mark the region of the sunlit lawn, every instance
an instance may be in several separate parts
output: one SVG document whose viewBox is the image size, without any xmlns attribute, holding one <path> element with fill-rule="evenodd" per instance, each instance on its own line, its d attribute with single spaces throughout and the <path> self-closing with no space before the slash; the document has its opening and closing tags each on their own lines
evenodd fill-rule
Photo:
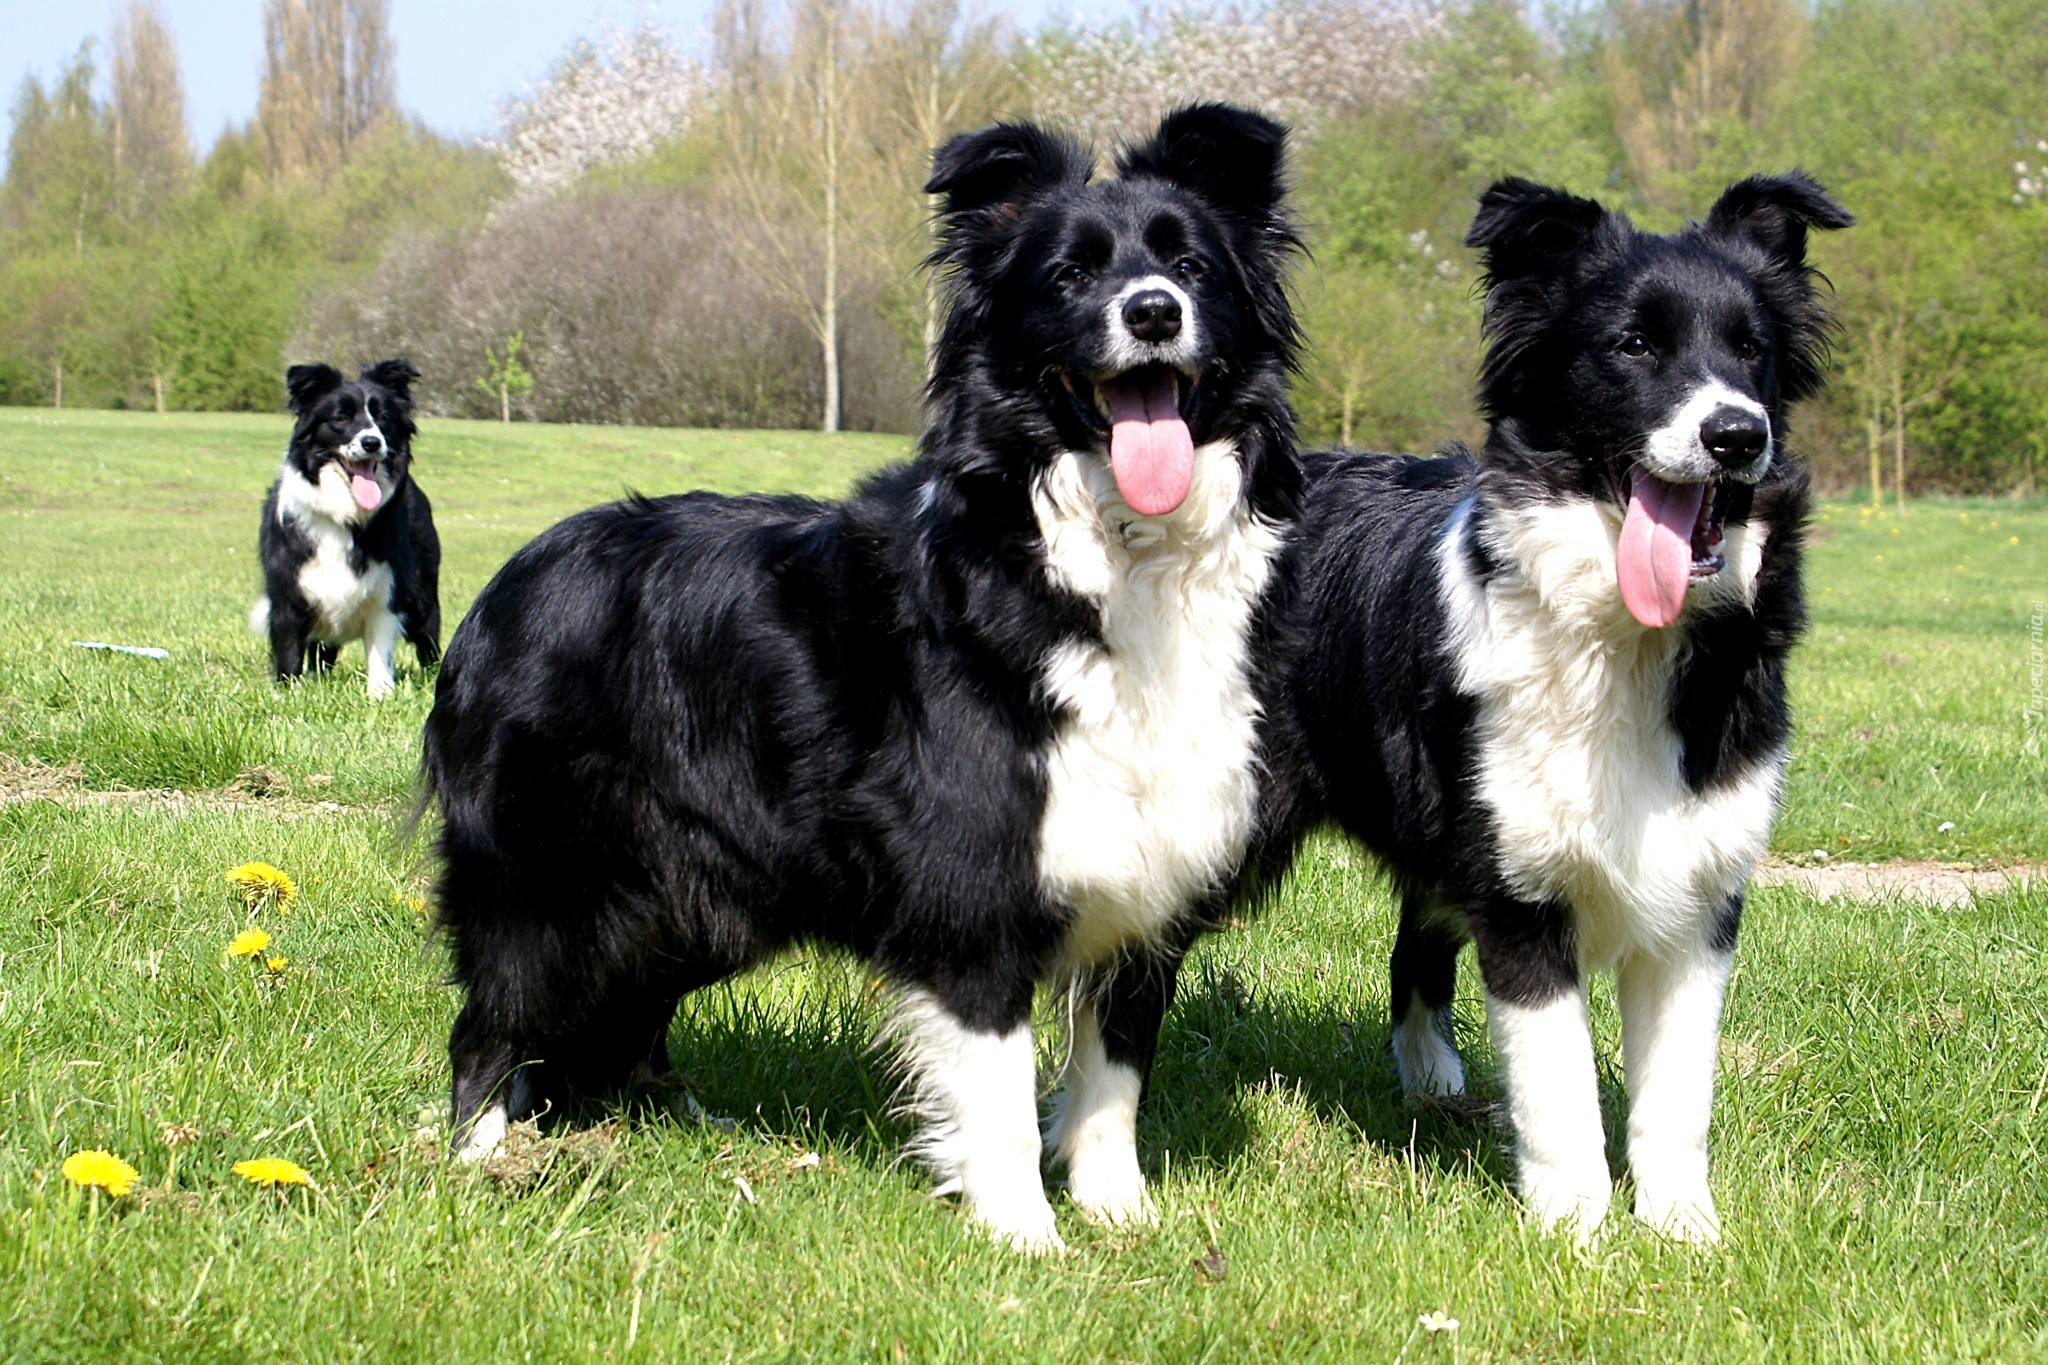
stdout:
<svg viewBox="0 0 2048 1365">
<path fill-rule="evenodd" d="M 1267 916 L 1199 951 L 1169 1024 L 1140 1139 L 1164 1216 L 1158 1231 L 1099 1235 L 1062 1211 L 1072 1256 L 1033 1263 L 986 1246 L 895 1157 L 905 1130 L 888 1112 L 889 1071 L 868 1046 L 877 1006 L 851 963 L 793 959 L 688 1003 L 670 1041 L 694 1102 L 737 1127 L 690 1124 L 651 1104 L 595 1112 L 503 1182 L 440 1160 L 446 1030 L 455 1002 L 415 903 L 425 869 L 393 831 L 408 798 L 427 680 L 405 670 L 391 704 L 368 704 L 355 647 L 336 677 L 278 692 L 242 619 L 255 593 L 254 512 L 284 436 L 282 418 L 0 413 L 0 784 L 62 795 L 0 807 L 0 1354 L 11 1359 L 991 1359 L 2032 1359 L 2048 1353 L 2048 1188 L 2041 1179 L 2048 1086 L 2048 893 L 2016 891 L 1955 911 L 1819 903 L 1782 888 L 1755 895 L 1729 1014 L 1715 1152 L 1729 1245 L 1705 1255 L 1665 1245 L 1618 1217 L 1591 1255 L 1533 1233 L 1518 1218 L 1505 1143 L 1486 1115 L 1405 1110 L 1387 1056 L 1383 967 L 1392 927 L 1383 890 L 1361 861 L 1337 844 L 1316 845 Z M 2042 756 L 2024 751 L 2027 612 L 2048 590 L 2042 507 L 1980 501 L 1910 505 L 1903 520 L 1831 504 L 1811 556 L 1815 629 L 1795 675 L 1801 725 L 1779 851 L 2000 863 L 2048 857 Z M 905 445 L 896 438 L 428 423 L 417 454 L 449 554 L 443 593 L 450 624 L 509 551 L 556 517 L 629 488 L 782 488 L 829 494 Z M 257 857 L 297 878 L 299 903 L 261 917 L 281 969 L 222 956 L 246 917 L 223 873 Z M 68 1187 L 57 1165 L 80 1148 L 110 1148 L 141 1170 L 138 1189 L 116 1201 Z M 269 1154 L 302 1164 L 315 1186 L 280 1194 L 247 1186 L 229 1166 Z M 1461 1009 L 1477 1095 L 1499 1093 L 1471 983 Z M 1611 1132 L 1621 1112 L 1612 1015 L 1600 999 Z M 166 662 L 75 650 L 86 638 L 169 648 Z M 1456 1332 L 1424 1333 L 1420 1313 L 1457 1317 Z M 183 797 L 79 794 L 174 787 Z"/>
</svg>

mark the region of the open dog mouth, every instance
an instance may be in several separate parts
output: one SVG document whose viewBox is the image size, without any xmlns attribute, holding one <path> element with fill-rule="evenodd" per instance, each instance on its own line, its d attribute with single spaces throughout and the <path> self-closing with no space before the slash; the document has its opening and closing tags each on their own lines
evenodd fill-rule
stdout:
<svg viewBox="0 0 2048 1365">
<path fill-rule="evenodd" d="M 1199 380 L 1167 364 L 1147 364 L 1107 377 L 1089 378 L 1061 370 L 1060 378 L 1078 413 L 1091 428 L 1107 434 L 1113 475 L 1127 504 L 1141 515 L 1163 515 L 1176 509 L 1186 498 L 1192 475 L 1193 443 L 1187 417 Z"/>
<path fill-rule="evenodd" d="M 1715 577 L 1725 568 L 1724 535 L 1729 488 L 1724 482 L 1670 483 L 1637 466 L 1628 479 L 1628 504 L 1617 552 L 1617 580 L 1625 606 L 1642 625 L 1660 629 L 1677 621 L 1690 583 Z"/>
<path fill-rule="evenodd" d="M 339 460 L 348 478 L 351 496 L 358 506 L 366 511 L 374 511 L 383 499 L 382 489 L 374 477 L 379 458 L 372 456 L 357 457 L 343 454 Z"/>
</svg>

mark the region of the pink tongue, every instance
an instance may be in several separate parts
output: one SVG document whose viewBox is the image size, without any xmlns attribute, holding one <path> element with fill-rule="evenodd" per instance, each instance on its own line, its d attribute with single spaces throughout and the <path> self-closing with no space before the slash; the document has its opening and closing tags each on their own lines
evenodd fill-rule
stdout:
<svg viewBox="0 0 2048 1365">
<path fill-rule="evenodd" d="M 373 510 L 378 506 L 382 495 L 381 490 L 372 477 L 358 473 L 351 476 L 350 489 L 353 498 L 359 507 L 365 510 Z"/>
<path fill-rule="evenodd" d="M 1110 448 L 1112 471 L 1125 502 L 1140 515 L 1163 515 L 1176 509 L 1186 498 L 1190 484 L 1194 451 L 1191 435 L 1177 408 L 1175 376 L 1170 370 L 1147 371 L 1145 378 L 1104 381 L 1100 386 L 1108 404 L 1112 421 Z"/>
<path fill-rule="evenodd" d="M 1633 476 L 1630 499 L 1617 551 L 1617 577 L 1622 599 L 1633 616 L 1643 625 L 1657 629 L 1672 624 L 1680 616 L 1689 580 L 1692 559 L 1691 540 L 1705 490 L 1705 484 L 1669 484 L 1639 469 Z"/>
</svg>

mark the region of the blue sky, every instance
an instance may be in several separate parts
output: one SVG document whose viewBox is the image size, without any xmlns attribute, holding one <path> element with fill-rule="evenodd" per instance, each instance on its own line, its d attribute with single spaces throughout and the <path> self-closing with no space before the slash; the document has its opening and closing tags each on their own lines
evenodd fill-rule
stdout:
<svg viewBox="0 0 2048 1365">
<path fill-rule="evenodd" d="M 712 0 L 391 0 L 400 106 L 446 135 L 469 136 L 491 131 L 498 101 L 543 77 L 556 57 L 578 36 L 594 34 L 607 24 L 624 27 L 644 13 L 689 43 L 703 39 Z M 182 63 L 190 132 L 201 155 L 225 127 L 248 120 L 255 109 L 261 48 L 261 0 L 163 0 Z M 0 98 L 4 98 L 6 130 L 11 132 L 13 102 L 24 78 L 33 73 L 48 83 L 89 35 L 103 41 L 114 7 L 112 0 L 0 0 Z M 988 8 L 1011 14 L 1021 26 L 1033 27 L 1049 14 L 1097 16 L 1129 12 L 1129 0 L 1017 0 Z"/>
</svg>

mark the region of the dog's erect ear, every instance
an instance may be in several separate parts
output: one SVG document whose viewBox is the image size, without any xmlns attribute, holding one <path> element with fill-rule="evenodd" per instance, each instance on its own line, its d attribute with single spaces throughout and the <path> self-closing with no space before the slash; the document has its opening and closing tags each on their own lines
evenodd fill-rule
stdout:
<svg viewBox="0 0 2048 1365">
<path fill-rule="evenodd" d="M 1482 196 L 1464 245 L 1485 251 L 1486 275 L 1494 282 L 1558 270 L 1585 250 L 1608 213 L 1600 204 L 1512 176 L 1494 183 Z"/>
<path fill-rule="evenodd" d="M 931 175 L 923 192 L 946 197 L 940 213 L 950 219 L 989 211 L 1013 221 L 1024 202 L 1057 185 L 1086 183 L 1092 169 L 1092 158 L 1072 140 L 1027 123 L 1000 123 L 983 130 L 953 138 L 935 150 Z"/>
<path fill-rule="evenodd" d="M 1855 218 L 1831 198 L 1817 181 L 1799 171 L 1785 174 L 1752 176 L 1728 188 L 1709 212 L 1703 226 L 1707 235 L 1728 238 L 1748 238 L 1783 263 L 1796 267 L 1804 266 L 1808 229 L 1836 230 L 1852 225 Z"/>
<path fill-rule="evenodd" d="M 1287 130 L 1283 125 L 1248 110 L 1221 103 L 1203 103 L 1188 106 L 1166 116 L 1150 141 L 1126 150 L 1117 161 L 1119 177 L 1153 176 L 1196 193 L 1218 211 L 1242 217 L 1264 218 L 1274 213 L 1284 196 L 1283 162 Z"/>
<path fill-rule="evenodd" d="M 420 376 L 420 371 L 408 359 L 393 358 L 376 362 L 363 368 L 360 373 L 361 380 L 379 385 L 402 399 L 410 399 L 410 384 Z"/>
<path fill-rule="evenodd" d="M 290 406 L 296 412 L 303 412 L 309 405 L 341 385 L 343 377 L 339 371 L 327 364 L 294 365 L 287 370 L 286 383 Z"/>
</svg>

